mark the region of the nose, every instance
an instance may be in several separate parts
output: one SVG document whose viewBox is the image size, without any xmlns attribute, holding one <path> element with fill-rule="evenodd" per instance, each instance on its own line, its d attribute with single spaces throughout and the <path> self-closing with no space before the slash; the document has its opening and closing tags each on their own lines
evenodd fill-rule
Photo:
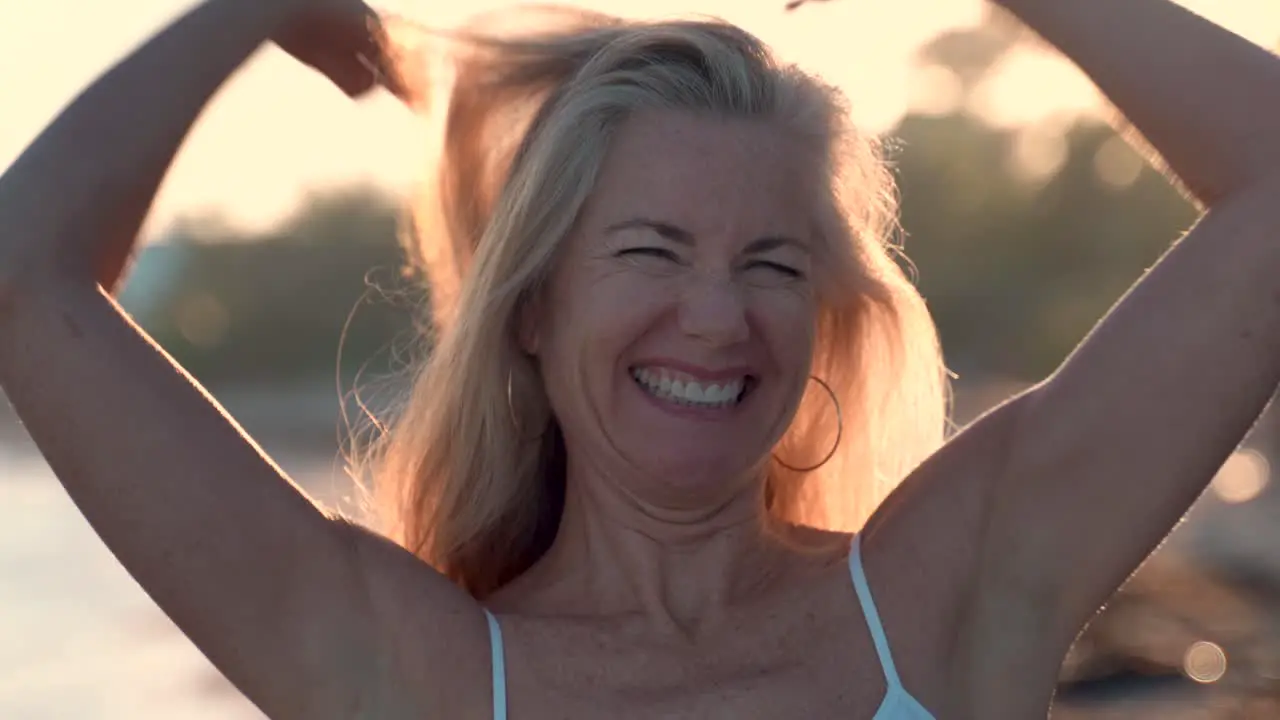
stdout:
<svg viewBox="0 0 1280 720">
<path fill-rule="evenodd" d="M 718 347 L 729 346 L 746 341 L 749 335 L 745 301 L 740 287 L 718 273 L 698 273 L 696 278 L 691 278 L 685 289 L 679 309 L 679 326 L 684 333 L 709 345 Z"/>
</svg>

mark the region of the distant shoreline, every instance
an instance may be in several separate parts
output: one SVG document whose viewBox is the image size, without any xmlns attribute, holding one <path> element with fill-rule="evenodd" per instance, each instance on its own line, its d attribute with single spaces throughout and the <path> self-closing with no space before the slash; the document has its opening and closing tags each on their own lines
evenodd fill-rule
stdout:
<svg viewBox="0 0 1280 720">
<path fill-rule="evenodd" d="M 291 452 L 328 452 L 349 446 L 354 432 L 358 435 L 366 429 L 362 409 L 347 386 L 342 389 L 346 396 L 341 399 L 333 378 L 275 382 L 261 381 L 234 383 L 207 388 L 213 396 L 252 437 L 267 447 L 281 447 Z M 991 409 L 1029 387 L 1029 383 L 993 378 L 955 383 L 950 419 L 955 427 L 963 427 Z M 1280 424 L 1272 406 L 1251 433 L 1248 444 L 1269 454 L 1280 442 Z M 0 404 L 0 445 L 29 445 L 30 440 L 6 401 Z M 384 387 L 375 392 L 367 392 L 361 399 L 372 404 L 385 401 L 388 393 Z M 355 427 L 348 427 L 343 415 L 344 403 L 348 421 Z M 376 402 L 366 395 L 377 395 Z"/>
<path fill-rule="evenodd" d="M 208 388 L 213 396 L 253 439 L 272 452 L 280 451 L 306 454 L 327 453 L 349 445 L 351 431 L 343 422 L 338 392 L 332 382 L 305 381 L 292 383 L 249 383 Z M 0 407 L 0 445 L 28 447 L 34 452 L 30 439 L 9 404 L 5 401 Z M 358 423 L 360 409 L 348 401 L 352 423 Z"/>
</svg>

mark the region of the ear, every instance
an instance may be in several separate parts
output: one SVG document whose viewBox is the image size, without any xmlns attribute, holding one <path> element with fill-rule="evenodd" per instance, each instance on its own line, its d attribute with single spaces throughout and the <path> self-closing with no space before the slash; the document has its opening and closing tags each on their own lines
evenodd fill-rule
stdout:
<svg viewBox="0 0 1280 720">
<path fill-rule="evenodd" d="M 530 356 L 537 356 L 539 351 L 542 310 L 543 304 L 539 295 L 534 295 L 522 302 L 517 312 L 517 339 L 521 349 Z"/>
</svg>

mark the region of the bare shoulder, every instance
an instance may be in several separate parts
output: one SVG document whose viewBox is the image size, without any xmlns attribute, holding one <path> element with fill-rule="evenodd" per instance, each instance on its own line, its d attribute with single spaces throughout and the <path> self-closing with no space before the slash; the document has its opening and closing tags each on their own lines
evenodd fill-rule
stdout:
<svg viewBox="0 0 1280 720">
<path fill-rule="evenodd" d="M 356 525 L 348 525 L 358 556 L 374 618 L 373 624 L 383 651 L 376 674 L 380 686 L 373 693 L 368 716 L 393 720 L 423 717 L 424 713 L 453 718 L 491 718 L 491 670 L 487 624 L 480 604 L 462 589 L 408 551 L 376 533 Z"/>
<path fill-rule="evenodd" d="M 1014 538 L 1007 544 L 992 536 L 991 516 L 1001 502 L 1000 491 L 1010 446 L 1018 429 L 1021 400 L 1016 398 L 961 432 L 911 474 L 872 516 L 861 535 L 861 551 L 864 570 L 904 685 L 936 713 L 964 718 L 978 712 L 977 698 L 984 694 L 1001 698 L 1002 708 L 983 708 L 1003 718 L 1013 706 L 1032 714 L 1046 713 L 1065 647 L 1050 647 L 1044 632 L 1046 606 L 1026 593 L 1014 592 L 989 569 L 1004 564 L 989 554 L 1011 554 L 1020 551 Z M 998 591 L 988 587 L 992 582 L 1003 583 Z M 1001 599 L 1018 598 L 1016 606 Z"/>
</svg>

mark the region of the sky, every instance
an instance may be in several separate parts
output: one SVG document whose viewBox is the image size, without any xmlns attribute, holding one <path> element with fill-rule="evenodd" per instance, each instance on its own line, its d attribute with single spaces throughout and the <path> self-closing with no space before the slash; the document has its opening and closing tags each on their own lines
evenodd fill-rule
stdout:
<svg viewBox="0 0 1280 720">
<path fill-rule="evenodd" d="M 430 138 L 427 124 L 384 95 L 353 103 L 314 73 L 269 46 L 257 54 L 213 101 L 184 147 L 161 192 L 146 233 L 157 236 L 177 217 L 217 213 L 241 228 L 262 228 L 286 215 L 307 192 L 353 183 L 368 183 L 403 193 L 426 171 Z M 737 23 L 768 41 L 780 55 L 840 86 L 851 99 L 857 123 L 873 132 L 889 131 L 911 107 L 946 99 L 946 79 L 922 71 L 913 60 L 920 45 L 946 29 L 969 26 L 981 20 L 985 0 L 846 0 L 808 5 L 796 14 L 783 12 L 784 0 L 579 0 L 568 3 L 635 18 L 710 13 Z M 16 3 L 0 26 L 0 167 L 5 167 L 88 82 L 171 19 L 195 4 L 194 0 L 44 0 Z M 1097 110 L 1097 93 L 1078 71 L 1048 52 L 1024 52 L 1009 62 L 983 95 L 982 110 L 994 123 L 1022 125 L 1061 115 Z M 1180 0 L 1182 4 L 1262 44 L 1273 47 L 1280 36 L 1280 4 L 1271 0 Z M 387 0 L 373 4 L 430 25 L 451 26 L 476 13 L 512 5 L 511 0 Z"/>
</svg>

